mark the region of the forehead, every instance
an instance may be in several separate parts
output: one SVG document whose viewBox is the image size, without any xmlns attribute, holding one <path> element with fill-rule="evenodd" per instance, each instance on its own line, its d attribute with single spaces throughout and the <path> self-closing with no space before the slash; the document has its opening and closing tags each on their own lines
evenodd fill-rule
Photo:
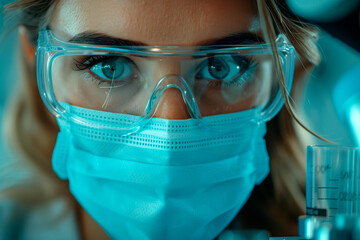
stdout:
<svg viewBox="0 0 360 240">
<path fill-rule="evenodd" d="M 60 0 L 56 6 L 51 21 L 51 27 L 55 33 L 65 38 L 70 38 L 82 32 L 89 31 L 93 31 L 124 39 L 142 42 L 148 45 L 197 45 L 203 42 L 219 38 L 236 33 L 251 31 L 258 32 L 257 15 L 253 0 L 134 0 L 88 0 L 84 1 L 64 0 Z"/>
</svg>

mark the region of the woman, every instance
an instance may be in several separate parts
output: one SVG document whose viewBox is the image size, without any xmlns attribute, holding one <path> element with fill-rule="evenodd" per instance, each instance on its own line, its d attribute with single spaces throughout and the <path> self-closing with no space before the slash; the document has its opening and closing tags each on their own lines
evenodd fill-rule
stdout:
<svg viewBox="0 0 360 240">
<path fill-rule="evenodd" d="M 78 230 L 83 239 L 112 237 L 118 239 L 213 239 L 226 228 L 251 228 L 266 229 L 273 235 L 297 235 L 297 217 L 304 213 L 305 171 L 302 152 L 295 134 L 287 94 L 291 84 L 295 47 L 301 67 L 296 67 L 293 85 L 298 86 L 308 70 L 318 62 L 314 29 L 291 16 L 282 1 L 160 1 L 56 1 L 20 0 L 8 6 L 7 11 L 19 18 L 24 76 L 24 81 L 9 114 L 7 127 L 10 140 L 43 181 L 37 190 L 23 196 L 14 188 L 3 193 L 2 197 L 18 200 L 39 198 L 43 203 L 65 197 L 77 213 Z M 52 114 L 46 109 L 39 96 L 36 83 L 36 67 L 41 97 Z M 282 104 L 280 91 L 285 98 L 285 108 L 275 117 Z M 266 130 L 266 148 L 263 140 Z"/>
</svg>

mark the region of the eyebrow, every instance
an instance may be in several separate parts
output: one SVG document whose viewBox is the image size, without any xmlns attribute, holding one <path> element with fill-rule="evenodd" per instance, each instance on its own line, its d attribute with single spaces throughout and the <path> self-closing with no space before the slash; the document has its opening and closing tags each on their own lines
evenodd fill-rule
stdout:
<svg viewBox="0 0 360 240">
<path fill-rule="evenodd" d="M 103 45 L 122 46 L 144 46 L 146 45 L 140 42 L 117 38 L 101 33 L 87 31 L 78 34 L 73 37 L 69 40 L 69 42 L 76 43 L 88 44 L 97 45 Z"/>
<path fill-rule="evenodd" d="M 95 45 L 118 46 L 145 46 L 147 45 L 141 42 L 124 39 L 113 37 L 102 33 L 86 31 L 76 35 L 69 40 L 69 42 L 75 43 L 90 44 Z M 222 38 L 209 41 L 206 41 L 200 45 L 202 46 L 213 45 L 230 45 L 249 44 L 264 43 L 262 37 L 255 33 L 251 32 L 239 32 L 241 33 L 236 33 Z"/>
</svg>

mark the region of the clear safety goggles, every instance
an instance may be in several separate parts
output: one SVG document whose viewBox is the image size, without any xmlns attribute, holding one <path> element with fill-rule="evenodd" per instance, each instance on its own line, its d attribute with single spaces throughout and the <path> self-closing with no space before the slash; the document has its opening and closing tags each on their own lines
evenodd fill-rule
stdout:
<svg viewBox="0 0 360 240">
<path fill-rule="evenodd" d="M 262 120 L 266 121 L 270 119 L 279 111 L 283 104 L 278 78 L 276 74 L 271 45 L 262 43 L 239 45 L 192 46 L 188 47 L 170 46 L 104 46 L 67 42 L 57 39 L 50 30 L 41 30 L 39 34 L 37 54 L 37 68 L 38 84 L 41 96 L 47 107 L 58 117 L 84 124 L 91 124 L 92 119 L 86 119 L 80 114 L 68 111 L 63 107 L 63 103 L 87 109 L 139 116 L 138 121 L 132 125 L 141 125 L 140 121 L 145 121 L 155 116 L 157 110 L 161 103 L 174 94 L 164 94 L 171 89 L 181 96 L 177 104 L 185 104 L 188 113 L 191 118 L 198 119 L 209 116 L 239 112 L 255 108 L 259 109 L 259 114 Z M 277 49 L 285 78 L 286 89 L 290 91 L 294 67 L 295 50 L 288 42 L 285 36 L 279 35 L 277 39 Z"/>
</svg>

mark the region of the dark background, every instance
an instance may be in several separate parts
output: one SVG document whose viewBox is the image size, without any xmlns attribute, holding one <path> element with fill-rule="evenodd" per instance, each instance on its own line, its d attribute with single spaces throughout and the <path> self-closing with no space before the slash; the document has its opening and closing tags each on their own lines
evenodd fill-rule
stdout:
<svg viewBox="0 0 360 240">
<path fill-rule="evenodd" d="M 353 10 L 353 11 L 343 18 L 336 21 L 323 23 L 315 21 L 310 22 L 319 26 L 331 35 L 339 39 L 350 46 L 354 49 L 360 52 L 360 6 Z"/>
</svg>

